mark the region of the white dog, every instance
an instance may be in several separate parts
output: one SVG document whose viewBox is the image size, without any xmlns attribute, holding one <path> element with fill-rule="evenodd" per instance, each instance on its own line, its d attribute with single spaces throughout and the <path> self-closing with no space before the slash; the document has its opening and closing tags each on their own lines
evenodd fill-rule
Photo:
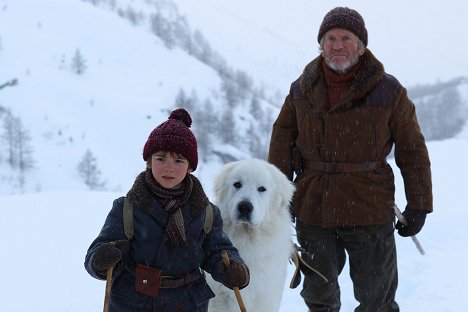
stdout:
<svg viewBox="0 0 468 312">
<path fill-rule="evenodd" d="M 250 269 L 250 282 L 248 286 L 240 291 L 247 311 L 264 312 L 274 312 L 279 310 L 287 272 L 287 268 L 292 249 L 291 231 L 289 206 L 295 189 L 293 185 L 277 167 L 262 160 L 256 159 L 248 159 L 226 164 L 214 180 L 216 203 L 220 209 L 224 224 L 224 230 Z M 210 301 L 209 311 L 224 312 L 239 311 L 239 306 L 233 291 L 216 282 L 209 278 L 208 282 L 217 296 Z"/>
</svg>

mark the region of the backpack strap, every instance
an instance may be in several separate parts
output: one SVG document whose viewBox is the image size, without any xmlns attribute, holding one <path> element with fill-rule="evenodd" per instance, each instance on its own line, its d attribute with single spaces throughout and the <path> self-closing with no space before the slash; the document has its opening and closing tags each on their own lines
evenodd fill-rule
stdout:
<svg viewBox="0 0 468 312">
<path fill-rule="evenodd" d="M 133 216 L 133 203 L 127 198 L 124 199 L 123 214 L 123 219 L 125 235 L 129 241 L 132 239 L 134 235 Z"/>
<path fill-rule="evenodd" d="M 129 199 L 125 198 L 124 200 L 123 215 L 123 219 L 125 235 L 129 241 L 134 237 L 133 215 L 133 203 Z M 213 222 L 213 207 L 209 202 L 205 209 L 205 217 L 204 228 L 205 234 L 211 233 Z"/>
<path fill-rule="evenodd" d="M 205 208 L 205 219 L 204 228 L 205 234 L 209 234 L 212 229 L 213 221 L 213 208 L 211 204 L 209 202 Z"/>
</svg>

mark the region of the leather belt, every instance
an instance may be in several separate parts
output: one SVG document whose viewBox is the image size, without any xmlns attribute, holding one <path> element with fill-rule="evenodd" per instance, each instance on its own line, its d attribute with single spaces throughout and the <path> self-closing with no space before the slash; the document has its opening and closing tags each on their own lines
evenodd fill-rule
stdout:
<svg viewBox="0 0 468 312">
<path fill-rule="evenodd" d="M 203 274 L 200 269 L 193 271 L 183 275 L 179 277 L 170 276 L 166 276 L 162 275 L 160 278 L 160 288 L 178 288 L 183 286 L 194 282 L 204 275 Z"/>
<path fill-rule="evenodd" d="M 370 161 L 354 163 L 348 162 L 314 162 L 310 161 L 304 163 L 305 167 L 305 170 L 317 171 L 325 173 L 343 173 L 362 172 L 371 171 L 385 167 L 387 164 L 386 160 L 379 160 L 377 161 Z"/>
</svg>

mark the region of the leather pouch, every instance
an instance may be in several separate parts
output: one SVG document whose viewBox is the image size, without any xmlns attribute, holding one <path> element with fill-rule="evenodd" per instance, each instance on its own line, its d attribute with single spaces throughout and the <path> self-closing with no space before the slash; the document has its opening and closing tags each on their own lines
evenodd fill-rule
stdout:
<svg viewBox="0 0 468 312">
<path fill-rule="evenodd" d="M 140 264 L 137 264 L 135 271 L 136 278 L 135 283 L 135 287 L 136 291 L 142 294 L 149 296 L 156 296 L 159 294 L 161 270 Z"/>
</svg>

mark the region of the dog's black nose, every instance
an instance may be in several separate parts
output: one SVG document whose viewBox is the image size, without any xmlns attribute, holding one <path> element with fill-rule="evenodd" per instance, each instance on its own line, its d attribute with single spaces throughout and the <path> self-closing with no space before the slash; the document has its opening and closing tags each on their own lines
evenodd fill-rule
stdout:
<svg viewBox="0 0 468 312">
<path fill-rule="evenodd" d="M 250 201 L 245 200 L 240 202 L 239 202 L 237 206 L 239 219 L 244 220 L 250 220 L 250 217 L 253 210 L 253 207 Z"/>
</svg>

